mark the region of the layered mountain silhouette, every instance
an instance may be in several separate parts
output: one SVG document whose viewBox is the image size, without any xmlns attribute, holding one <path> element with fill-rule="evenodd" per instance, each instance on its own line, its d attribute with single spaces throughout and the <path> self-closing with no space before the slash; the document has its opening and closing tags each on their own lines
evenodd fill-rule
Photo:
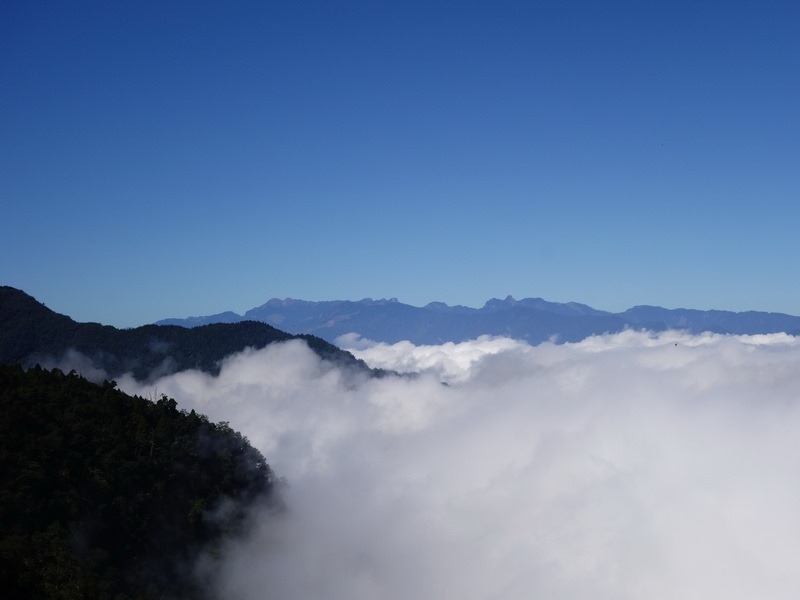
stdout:
<svg viewBox="0 0 800 600">
<path fill-rule="evenodd" d="M 323 359 L 367 373 L 378 374 L 352 355 L 313 335 L 287 333 L 265 323 L 238 318 L 235 322 L 220 322 L 189 328 L 172 325 L 150 325 L 129 329 L 120 329 L 95 323 L 78 323 L 67 316 L 56 313 L 23 291 L 7 286 L 0 286 L 0 364 L 60 364 L 69 353 L 90 359 L 92 368 L 103 370 L 104 377 L 113 378 L 129 372 L 140 380 L 192 368 L 216 374 L 223 358 L 249 347 L 259 349 L 276 342 L 301 339 Z"/>
<path fill-rule="evenodd" d="M 308 301 L 292 299 L 273 299 L 240 315 L 230 312 L 207 316 L 162 320 L 157 324 L 193 327 L 222 322 L 231 323 L 241 320 L 259 321 L 295 334 L 311 334 L 333 343 L 344 334 L 355 333 L 372 340 L 390 343 L 407 340 L 417 344 L 434 344 L 463 341 L 482 335 L 507 336 L 534 344 L 550 340 L 557 342 L 575 342 L 595 334 L 614 333 L 630 328 L 657 331 L 676 329 L 697 333 L 706 331 L 727 334 L 800 333 L 800 317 L 785 314 L 753 311 L 741 312 L 714 310 L 670 309 L 653 306 L 637 306 L 620 313 L 602 311 L 580 303 L 556 303 L 537 298 L 515 299 L 509 296 L 504 299 L 491 299 L 481 308 L 448 305 L 441 302 L 432 302 L 422 307 L 411 306 L 393 299 L 349 301 Z"/>
</svg>

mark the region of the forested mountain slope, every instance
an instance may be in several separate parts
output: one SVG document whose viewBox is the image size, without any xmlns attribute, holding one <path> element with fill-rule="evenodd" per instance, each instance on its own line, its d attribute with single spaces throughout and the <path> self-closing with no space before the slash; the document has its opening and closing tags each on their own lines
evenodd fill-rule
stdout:
<svg viewBox="0 0 800 600">
<path fill-rule="evenodd" d="M 0 366 L 0 582 L 4 598 L 64 599 L 111 598 L 117 599 L 208 598 L 204 587 L 193 571 L 198 556 L 219 556 L 223 540 L 242 529 L 250 505 L 277 501 L 275 476 L 262 455 L 226 424 L 214 424 L 195 412 L 178 411 L 175 401 L 164 396 L 156 401 L 126 395 L 109 383 L 96 385 L 76 375 L 36 368 L 25 371 L 20 366 Z"/>
</svg>

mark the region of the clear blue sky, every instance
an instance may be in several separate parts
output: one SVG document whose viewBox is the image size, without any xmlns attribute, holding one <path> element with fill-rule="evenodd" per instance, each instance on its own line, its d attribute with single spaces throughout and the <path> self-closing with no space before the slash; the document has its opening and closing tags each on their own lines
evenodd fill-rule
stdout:
<svg viewBox="0 0 800 600">
<path fill-rule="evenodd" d="M 246 310 L 276 296 L 314 300 L 394 297 L 417 306 L 435 300 L 478 307 L 491 296 L 540 296 L 553 301 L 576 301 L 614 312 L 635 304 L 800 313 L 800 10 L 798 2 L 305 2 L 47 2 L 7 0 L 0 9 L 0 283 L 18 287 L 75 319 L 130 327 L 162 318 Z"/>
</svg>

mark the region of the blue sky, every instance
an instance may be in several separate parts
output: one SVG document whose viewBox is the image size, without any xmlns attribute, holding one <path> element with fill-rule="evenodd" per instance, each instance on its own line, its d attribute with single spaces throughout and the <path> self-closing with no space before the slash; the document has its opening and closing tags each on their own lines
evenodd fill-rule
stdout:
<svg viewBox="0 0 800 600">
<path fill-rule="evenodd" d="M 490 296 L 541 297 L 616 311 L 638 304 L 800 313 L 800 5 L 793 2 L 25 2 L 12 0 L 0 5 L 0 283 L 20 288 L 74 319 L 131 327 L 166 317 L 244 311 L 276 296 L 314 300 L 394 297 L 416 306 L 435 300 L 480 307 Z"/>
</svg>

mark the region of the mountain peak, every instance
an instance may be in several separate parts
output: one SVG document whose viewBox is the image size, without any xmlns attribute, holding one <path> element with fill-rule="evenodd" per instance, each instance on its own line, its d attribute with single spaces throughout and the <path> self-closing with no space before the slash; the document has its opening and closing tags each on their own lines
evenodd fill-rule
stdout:
<svg viewBox="0 0 800 600">
<path fill-rule="evenodd" d="M 446 310 L 450 308 L 446 303 L 438 301 L 433 301 L 423 306 L 424 309 L 435 310 Z"/>
<path fill-rule="evenodd" d="M 294 305 L 307 303 L 307 301 L 290 298 L 286 297 L 288 298 L 283 299 L 277 298 L 272 298 L 262 305 L 264 307 L 286 307 Z"/>
<path fill-rule="evenodd" d="M 498 310 L 507 308 L 518 304 L 518 301 L 514 299 L 513 295 L 508 295 L 505 299 L 501 300 L 498 298 L 493 298 L 487 301 L 484 305 L 483 310 Z"/>
</svg>

